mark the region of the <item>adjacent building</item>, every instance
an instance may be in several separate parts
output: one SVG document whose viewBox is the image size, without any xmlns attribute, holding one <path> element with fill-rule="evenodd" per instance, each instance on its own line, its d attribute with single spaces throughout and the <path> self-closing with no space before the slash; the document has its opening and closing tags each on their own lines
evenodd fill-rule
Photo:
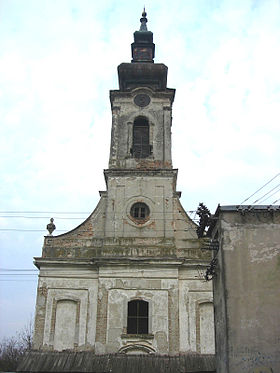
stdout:
<svg viewBox="0 0 280 373">
<path fill-rule="evenodd" d="M 232 206 L 219 206 L 212 221 L 209 232 L 212 236 L 212 246 L 219 250 L 214 252 L 211 268 L 209 275 L 213 276 L 215 314 L 216 354 L 217 373 L 275 373 L 280 372 L 280 298 L 279 294 L 280 284 L 280 206 Z"/>
</svg>

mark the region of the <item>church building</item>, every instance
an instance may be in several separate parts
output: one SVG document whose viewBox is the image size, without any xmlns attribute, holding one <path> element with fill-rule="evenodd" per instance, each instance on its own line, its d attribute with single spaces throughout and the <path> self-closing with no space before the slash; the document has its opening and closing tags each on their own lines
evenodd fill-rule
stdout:
<svg viewBox="0 0 280 373">
<path fill-rule="evenodd" d="M 171 144 L 172 106 L 176 90 L 167 88 L 167 66 L 161 63 L 154 63 L 155 46 L 153 42 L 153 33 L 147 29 L 147 20 L 145 10 L 142 14 L 140 29 L 134 33 L 134 41 L 131 46 L 132 62 L 118 65 L 119 89 L 110 91 L 112 118 L 111 145 L 108 169 L 104 171 L 106 191 L 100 192 L 100 200 L 96 208 L 82 224 L 65 234 L 52 235 L 52 222 L 49 226 L 50 234 L 45 237 L 41 257 L 35 257 L 35 265 L 40 269 L 37 297 L 33 349 L 43 351 L 91 351 L 97 355 L 121 353 L 126 354 L 142 354 L 175 355 L 185 353 L 214 354 L 214 330 L 212 284 L 203 280 L 200 273 L 205 270 L 211 259 L 209 252 L 201 250 L 201 242 L 196 233 L 197 226 L 186 213 L 180 202 L 180 192 L 176 191 L 177 170 L 172 167 Z"/>
</svg>

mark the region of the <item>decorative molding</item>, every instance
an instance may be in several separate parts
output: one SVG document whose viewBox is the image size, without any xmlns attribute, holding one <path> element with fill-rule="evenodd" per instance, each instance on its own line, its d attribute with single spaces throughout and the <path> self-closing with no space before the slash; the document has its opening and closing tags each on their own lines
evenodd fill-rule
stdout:
<svg viewBox="0 0 280 373">
<path fill-rule="evenodd" d="M 133 343 L 128 343 L 120 348 L 118 352 L 121 353 L 132 353 L 134 352 L 152 354 L 156 352 L 156 350 L 150 345 L 146 344 L 142 342 L 135 342 Z"/>
</svg>

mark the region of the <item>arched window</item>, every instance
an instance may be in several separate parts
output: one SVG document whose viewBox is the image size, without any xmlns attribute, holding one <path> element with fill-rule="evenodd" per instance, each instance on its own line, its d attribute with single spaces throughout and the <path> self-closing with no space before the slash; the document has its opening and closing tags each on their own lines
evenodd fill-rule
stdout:
<svg viewBox="0 0 280 373">
<path fill-rule="evenodd" d="M 132 155 L 136 158 L 145 158 L 149 156 L 151 151 L 151 147 L 149 143 L 149 125 L 148 120 L 144 117 L 139 117 L 135 119 L 133 127 L 133 138 Z"/>
<path fill-rule="evenodd" d="M 128 307 L 127 328 L 127 334 L 148 334 L 148 310 L 149 306 L 148 302 L 141 300 L 133 300 L 129 302 L 128 303 Z"/>
</svg>

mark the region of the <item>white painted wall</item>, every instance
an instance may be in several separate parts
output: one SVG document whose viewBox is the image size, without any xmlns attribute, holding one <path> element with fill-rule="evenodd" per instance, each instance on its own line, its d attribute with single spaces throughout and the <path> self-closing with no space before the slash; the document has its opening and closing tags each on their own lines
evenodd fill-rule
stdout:
<svg viewBox="0 0 280 373">
<path fill-rule="evenodd" d="M 77 306 L 78 306 L 77 302 L 70 300 L 63 300 L 58 302 L 57 302 L 55 323 L 54 342 L 54 350 L 60 351 L 64 349 L 73 349 L 75 341 L 76 320 L 77 314 Z"/>
</svg>

